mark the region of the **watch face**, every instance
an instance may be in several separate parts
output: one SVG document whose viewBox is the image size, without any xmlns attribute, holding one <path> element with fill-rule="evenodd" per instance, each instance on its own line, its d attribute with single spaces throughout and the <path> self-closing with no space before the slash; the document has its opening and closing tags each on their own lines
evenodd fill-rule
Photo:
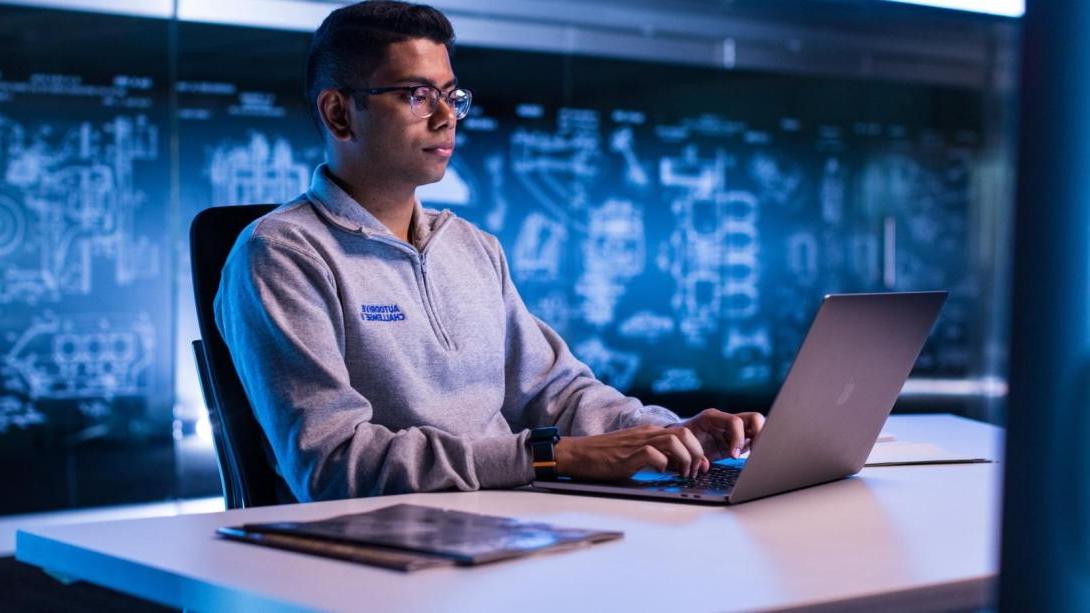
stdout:
<svg viewBox="0 0 1090 613">
<path fill-rule="evenodd" d="M 555 440 L 559 435 L 557 427 L 545 427 L 543 428 L 537 428 L 531 431 L 531 441 L 544 441 Z"/>
</svg>

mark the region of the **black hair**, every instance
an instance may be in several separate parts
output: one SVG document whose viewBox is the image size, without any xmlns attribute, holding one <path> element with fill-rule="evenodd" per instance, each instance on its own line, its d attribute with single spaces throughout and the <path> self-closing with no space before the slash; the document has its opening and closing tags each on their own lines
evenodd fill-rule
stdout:
<svg viewBox="0 0 1090 613">
<path fill-rule="evenodd" d="M 360 87 L 386 58 L 389 45 L 414 38 L 423 38 L 446 46 L 449 53 L 454 43 L 453 28 L 448 19 L 438 10 L 430 6 L 391 0 L 368 0 L 336 9 L 327 16 L 313 36 L 309 49 L 306 68 L 305 93 L 312 118 L 320 132 L 324 133 L 322 121 L 317 106 L 317 98 L 322 90 Z M 356 104 L 363 105 L 362 98 Z"/>
</svg>

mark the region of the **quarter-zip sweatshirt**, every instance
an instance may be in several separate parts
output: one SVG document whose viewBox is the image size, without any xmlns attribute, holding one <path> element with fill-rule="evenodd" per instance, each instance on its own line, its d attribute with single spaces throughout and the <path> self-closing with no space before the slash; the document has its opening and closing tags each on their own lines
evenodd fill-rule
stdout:
<svg viewBox="0 0 1090 613">
<path fill-rule="evenodd" d="M 529 312 L 513 284 L 499 240 L 446 210 L 439 212 L 416 205 L 413 217 L 413 245 L 399 239 L 331 179 L 324 165 L 315 170 L 309 191 L 250 224 L 240 235 L 227 260 L 215 302 L 216 323 L 227 344 L 278 471 L 297 500 L 304 501 L 411 492 L 511 487 L 528 483 L 534 476 L 527 440 L 530 428 L 556 425 L 563 435 L 592 435 L 643 424 L 667 425 L 679 418 L 663 407 L 642 404 L 597 380 L 554 330 Z"/>
</svg>

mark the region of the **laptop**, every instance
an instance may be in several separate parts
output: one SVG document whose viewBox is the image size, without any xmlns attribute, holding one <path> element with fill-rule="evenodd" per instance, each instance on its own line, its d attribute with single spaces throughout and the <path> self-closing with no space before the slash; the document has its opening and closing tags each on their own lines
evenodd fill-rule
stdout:
<svg viewBox="0 0 1090 613">
<path fill-rule="evenodd" d="M 676 474 L 646 469 L 623 481 L 589 482 L 562 477 L 555 480 L 536 480 L 531 484 L 534 489 L 567 493 L 579 493 L 717 504 L 733 504 L 846 478 L 861 470 L 946 300 L 947 291 L 826 295 L 770 410 L 761 434 L 755 439 L 747 459 L 715 461 L 708 472 L 690 481 Z"/>
</svg>

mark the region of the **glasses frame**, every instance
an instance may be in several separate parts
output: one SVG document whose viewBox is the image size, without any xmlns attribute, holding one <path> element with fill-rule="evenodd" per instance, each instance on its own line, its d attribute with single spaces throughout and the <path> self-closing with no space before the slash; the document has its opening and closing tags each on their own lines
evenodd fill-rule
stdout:
<svg viewBox="0 0 1090 613">
<path fill-rule="evenodd" d="M 456 120 L 465 119 L 472 105 L 473 95 L 472 90 L 462 87 L 455 87 L 447 93 L 432 85 L 414 85 L 410 86 L 399 86 L 368 88 L 344 88 L 340 90 L 349 95 L 353 94 L 376 95 L 397 91 L 405 91 L 410 93 L 409 103 L 410 111 L 416 116 L 423 119 L 431 117 L 438 109 L 437 105 L 429 111 L 426 108 L 418 111 L 421 106 L 413 92 L 419 89 L 433 90 L 438 93 L 436 101 L 443 100 L 454 114 Z M 452 97 L 454 93 L 459 91 L 467 93 L 468 102 L 463 113 L 459 114 L 456 110 Z"/>
</svg>

